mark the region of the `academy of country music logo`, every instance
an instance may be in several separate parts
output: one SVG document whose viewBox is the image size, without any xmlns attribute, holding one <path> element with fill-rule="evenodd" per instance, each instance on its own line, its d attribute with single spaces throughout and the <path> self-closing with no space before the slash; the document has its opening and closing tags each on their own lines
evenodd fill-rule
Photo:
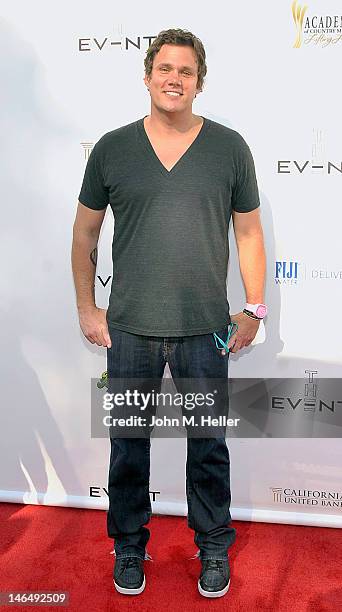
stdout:
<svg viewBox="0 0 342 612">
<path fill-rule="evenodd" d="M 293 19 L 296 33 L 293 48 L 299 48 L 303 45 L 316 45 L 322 47 L 333 45 L 342 41 L 342 15 L 318 14 L 312 14 L 308 9 L 308 5 L 299 5 L 298 0 L 294 0 L 291 6 Z"/>
</svg>

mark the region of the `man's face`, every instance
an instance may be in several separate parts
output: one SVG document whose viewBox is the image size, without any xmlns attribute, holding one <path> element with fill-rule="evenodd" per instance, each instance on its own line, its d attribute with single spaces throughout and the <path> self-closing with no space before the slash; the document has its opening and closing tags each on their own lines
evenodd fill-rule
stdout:
<svg viewBox="0 0 342 612">
<path fill-rule="evenodd" d="M 192 108 L 193 99 L 201 90 L 197 88 L 197 75 L 198 67 L 194 50 L 190 47 L 170 44 L 164 44 L 154 58 L 151 76 L 147 77 L 145 74 L 144 82 L 149 88 L 152 101 L 152 104 L 162 111 L 171 112 L 183 112 L 188 109 Z M 166 92 L 178 92 L 173 95 Z"/>
</svg>

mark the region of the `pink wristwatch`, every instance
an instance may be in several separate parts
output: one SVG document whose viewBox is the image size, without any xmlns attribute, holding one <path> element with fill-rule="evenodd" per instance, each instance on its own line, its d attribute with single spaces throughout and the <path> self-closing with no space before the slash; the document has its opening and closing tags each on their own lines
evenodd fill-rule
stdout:
<svg viewBox="0 0 342 612">
<path fill-rule="evenodd" d="M 248 315 L 250 316 L 254 316 L 255 318 L 262 319 L 266 316 L 267 312 L 267 306 L 264 304 L 258 303 L 260 304 L 254 304 L 246 303 L 245 307 L 243 311 L 244 312 Z"/>
</svg>

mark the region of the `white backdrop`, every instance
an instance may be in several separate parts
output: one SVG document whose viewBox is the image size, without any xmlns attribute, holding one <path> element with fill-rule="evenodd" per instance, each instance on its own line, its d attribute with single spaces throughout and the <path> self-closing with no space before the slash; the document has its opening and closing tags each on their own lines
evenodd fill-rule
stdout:
<svg viewBox="0 0 342 612">
<path fill-rule="evenodd" d="M 266 325 L 261 327 L 253 346 L 229 358 L 230 377 L 308 377 L 310 371 L 318 377 L 340 377 L 342 364 L 340 308 L 342 273 L 340 241 L 341 213 L 341 141 L 340 100 L 337 94 L 342 45 L 338 29 L 327 33 L 305 32 L 306 17 L 312 30 L 314 16 L 337 16 L 341 25 L 341 6 L 337 0 L 324 3 L 310 0 L 304 18 L 301 45 L 295 49 L 296 27 L 289 2 L 211 2 L 208 10 L 174 0 L 171 19 L 168 6 L 154 0 L 144 6 L 129 1 L 119 6 L 107 1 L 98 4 L 83 1 L 46 3 L 40 0 L 34 3 L 6 2 L 1 22 L 2 84 L 1 104 L 2 184 L 1 262 L 6 262 L 2 272 L 1 297 L 2 392 L 0 470 L 0 500 L 107 509 L 106 494 L 109 440 L 90 438 L 90 379 L 99 377 L 106 368 L 106 351 L 87 342 L 79 329 L 70 260 L 73 221 L 86 160 L 93 144 L 105 133 L 150 113 L 150 100 L 143 82 L 143 62 L 149 38 L 170 27 L 188 28 L 202 40 L 206 49 L 208 70 L 204 90 L 195 100 L 193 111 L 240 131 L 252 150 L 257 171 L 268 260 L 266 298 L 270 311 Z M 309 439 L 229 439 L 232 475 L 232 518 L 331 526 L 342 526 L 342 448 L 338 437 Z M 185 440 L 152 440 L 151 497 L 154 512 L 185 515 Z M 233 233 L 230 234 L 231 252 L 228 280 L 228 296 L 232 313 L 240 311 L 245 301 Z M 98 275 L 105 281 L 111 274 L 112 212 L 108 208 L 99 245 Z M 107 307 L 110 286 L 96 282 L 97 306 Z M 282 412 L 284 420 L 299 418 L 290 407 Z"/>
</svg>

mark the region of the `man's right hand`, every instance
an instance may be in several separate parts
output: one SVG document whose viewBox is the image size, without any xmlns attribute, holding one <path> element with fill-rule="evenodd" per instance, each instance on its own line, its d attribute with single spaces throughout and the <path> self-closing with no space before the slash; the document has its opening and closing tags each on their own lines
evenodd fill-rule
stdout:
<svg viewBox="0 0 342 612">
<path fill-rule="evenodd" d="M 92 308 L 79 311 L 79 320 L 81 329 L 85 337 L 93 344 L 104 347 L 111 348 L 111 342 L 106 319 L 106 310 L 95 306 Z"/>
</svg>

